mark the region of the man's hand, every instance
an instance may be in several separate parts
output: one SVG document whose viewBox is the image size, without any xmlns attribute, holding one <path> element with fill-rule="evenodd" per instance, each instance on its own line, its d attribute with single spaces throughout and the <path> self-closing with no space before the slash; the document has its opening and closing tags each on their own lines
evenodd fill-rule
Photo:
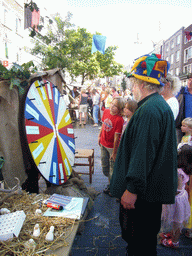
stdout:
<svg viewBox="0 0 192 256">
<path fill-rule="evenodd" d="M 125 209 L 135 209 L 135 203 L 137 199 L 137 195 L 135 194 L 133 194 L 127 190 L 125 190 L 125 191 L 121 198 L 121 203 Z"/>
<path fill-rule="evenodd" d="M 110 159 L 111 159 L 115 162 L 116 157 L 116 153 L 112 153 Z"/>
</svg>

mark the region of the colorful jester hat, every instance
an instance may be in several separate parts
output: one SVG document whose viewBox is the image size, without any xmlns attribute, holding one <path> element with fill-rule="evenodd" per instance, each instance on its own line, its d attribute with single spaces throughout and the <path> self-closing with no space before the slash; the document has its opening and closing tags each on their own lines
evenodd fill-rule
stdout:
<svg viewBox="0 0 192 256">
<path fill-rule="evenodd" d="M 166 77 L 169 69 L 170 65 L 167 61 L 161 59 L 161 55 L 159 54 L 154 54 L 154 53 L 150 55 L 145 55 L 136 59 L 136 60 L 131 70 L 131 73 L 128 74 L 128 77 L 134 77 L 144 81 L 149 82 L 155 84 L 159 84 L 163 86 L 164 86 L 160 79 L 162 77 Z"/>
</svg>

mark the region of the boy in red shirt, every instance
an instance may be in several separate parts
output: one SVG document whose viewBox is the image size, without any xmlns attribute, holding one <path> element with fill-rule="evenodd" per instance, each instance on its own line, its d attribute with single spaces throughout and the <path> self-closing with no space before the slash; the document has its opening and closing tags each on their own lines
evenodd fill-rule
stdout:
<svg viewBox="0 0 192 256">
<path fill-rule="evenodd" d="M 124 99 L 121 97 L 115 97 L 111 103 L 110 108 L 105 110 L 103 114 L 102 121 L 102 127 L 99 134 L 98 141 L 99 144 L 101 148 L 101 162 L 103 174 L 108 177 L 109 181 L 109 183 L 103 192 L 110 195 L 109 187 L 111 176 L 112 178 L 113 168 L 114 164 L 121 135 L 124 121 L 122 115 L 121 115 L 123 111 L 124 107 Z"/>
</svg>

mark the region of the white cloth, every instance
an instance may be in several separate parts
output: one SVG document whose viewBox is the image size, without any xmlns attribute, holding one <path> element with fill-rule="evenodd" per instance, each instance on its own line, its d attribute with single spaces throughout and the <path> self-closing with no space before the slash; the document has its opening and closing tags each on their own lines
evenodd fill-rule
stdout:
<svg viewBox="0 0 192 256">
<path fill-rule="evenodd" d="M 67 107 L 68 107 L 68 106 L 70 103 L 69 96 L 68 95 L 64 95 L 64 100 Z"/>
<path fill-rule="evenodd" d="M 186 144 L 192 146 L 192 136 L 190 135 L 184 135 L 182 138 L 180 143 L 179 143 L 177 148 L 178 150 L 179 151 L 182 146 Z"/>
<path fill-rule="evenodd" d="M 174 116 L 174 120 L 176 120 L 177 117 L 179 112 L 179 105 L 178 101 L 176 97 L 171 97 L 171 98 L 167 100 L 167 102 L 172 110 Z"/>
</svg>

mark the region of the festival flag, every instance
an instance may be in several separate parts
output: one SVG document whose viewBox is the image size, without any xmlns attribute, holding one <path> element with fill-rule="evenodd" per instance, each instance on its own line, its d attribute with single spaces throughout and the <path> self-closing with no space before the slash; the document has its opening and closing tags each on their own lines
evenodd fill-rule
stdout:
<svg viewBox="0 0 192 256">
<path fill-rule="evenodd" d="M 192 32 L 186 31 L 185 30 L 185 34 L 188 41 L 190 40 L 192 36 Z"/>
<path fill-rule="evenodd" d="M 24 29 L 31 27 L 32 29 L 35 25 L 35 30 L 38 31 L 37 26 L 39 25 L 40 17 L 40 11 L 36 11 L 35 8 L 33 12 L 31 12 L 31 10 L 27 7 L 25 7 L 24 14 Z"/>
<path fill-rule="evenodd" d="M 106 36 L 98 35 L 93 35 L 92 46 L 92 53 L 97 52 L 95 51 L 100 51 L 103 55 L 105 52 L 105 46 L 106 40 Z"/>
<path fill-rule="evenodd" d="M 35 11 L 32 12 L 32 19 L 31 23 L 32 29 L 35 25 L 35 30 L 38 31 L 37 26 L 39 25 L 40 17 L 40 11 L 33 10 Z"/>
<path fill-rule="evenodd" d="M 27 7 L 25 7 L 24 10 L 24 29 L 26 29 L 30 27 L 31 27 L 32 14 L 31 10 Z"/>
</svg>

